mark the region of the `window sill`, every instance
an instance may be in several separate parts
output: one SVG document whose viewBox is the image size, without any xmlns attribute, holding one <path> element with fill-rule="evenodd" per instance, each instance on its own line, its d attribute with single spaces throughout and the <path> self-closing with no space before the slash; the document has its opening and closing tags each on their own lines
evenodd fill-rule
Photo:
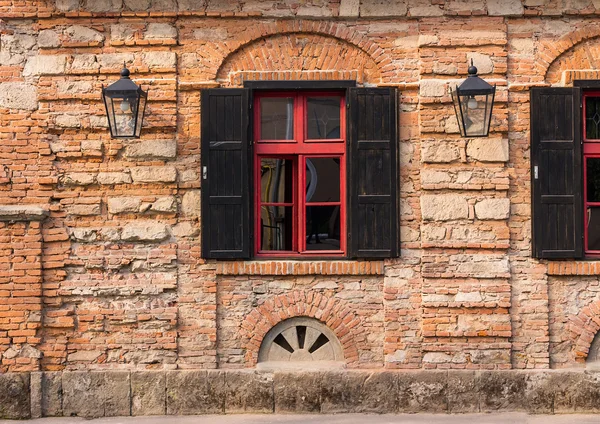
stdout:
<svg viewBox="0 0 600 424">
<path fill-rule="evenodd" d="M 281 260 L 262 260 L 260 261 L 221 261 L 216 264 L 216 273 L 222 275 L 312 275 L 316 274 L 321 275 L 383 275 L 384 271 L 383 261 L 359 261 L 337 260 L 307 261 Z"/>
<path fill-rule="evenodd" d="M 572 275 L 583 276 L 590 275 L 588 276 L 600 275 L 600 260 L 596 259 L 595 260 L 585 261 L 554 261 L 548 263 L 548 275 L 555 276 L 568 276 Z"/>
</svg>

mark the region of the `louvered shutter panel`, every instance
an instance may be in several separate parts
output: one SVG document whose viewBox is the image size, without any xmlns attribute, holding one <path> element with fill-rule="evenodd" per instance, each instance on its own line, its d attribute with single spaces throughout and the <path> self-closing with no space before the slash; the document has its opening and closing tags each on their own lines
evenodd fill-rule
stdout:
<svg viewBox="0 0 600 424">
<path fill-rule="evenodd" d="M 532 223 L 532 244 L 533 256 L 539 258 L 581 258 L 583 253 L 583 195 L 580 102 L 580 88 L 532 88 L 531 93 L 531 127 Z"/>
<path fill-rule="evenodd" d="M 202 91 L 201 117 L 202 153 L 201 189 L 202 193 L 202 242 L 203 258 L 249 258 L 251 253 L 250 181 L 251 175 L 249 164 L 251 157 L 251 146 L 249 140 L 249 89 L 210 89 Z"/>
<path fill-rule="evenodd" d="M 350 88 L 348 92 L 349 101 L 348 122 L 348 197 L 349 201 L 348 214 L 348 249 L 350 257 L 379 258 L 397 257 L 399 240 L 397 209 L 398 167 L 396 130 L 397 126 L 396 99 L 396 90 L 392 88 Z"/>
</svg>

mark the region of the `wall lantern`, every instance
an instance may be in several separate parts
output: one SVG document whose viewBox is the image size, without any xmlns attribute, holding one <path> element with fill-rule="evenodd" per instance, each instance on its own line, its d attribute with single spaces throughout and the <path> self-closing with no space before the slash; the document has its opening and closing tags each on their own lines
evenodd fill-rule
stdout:
<svg viewBox="0 0 600 424">
<path fill-rule="evenodd" d="M 477 70 L 471 59 L 471 65 L 468 69 L 468 77 L 461 85 L 456 87 L 451 93 L 457 120 L 460 131 L 462 137 L 488 137 L 496 88 L 483 80 L 477 74 Z"/>
<path fill-rule="evenodd" d="M 144 91 L 129 78 L 130 72 L 125 65 L 121 72 L 121 78 L 116 82 L 110 85 L 106 88 L 102 87 L 102 95 L 105 106 L 108 119 L 109 127 L 112 138 L 140 138 L 147 99 L 147 92 Z"/>
</svg>

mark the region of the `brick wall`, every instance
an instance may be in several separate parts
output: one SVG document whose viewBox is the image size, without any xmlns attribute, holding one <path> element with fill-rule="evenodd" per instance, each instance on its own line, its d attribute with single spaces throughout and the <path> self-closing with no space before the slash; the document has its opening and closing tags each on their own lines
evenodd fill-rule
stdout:
<svg viewBox="0 0 600 424">
<path fill-rule="evenodd" d="M 49 215 L 41 220 L 19 211 L 20 220 L 8 217 L 0 230 L 0 250 L 6 252 L 0 287 L 0 370 L 126 369 L 254 367 L 262 338 L 274 321 L 264 321 L 263 315 L 322 317 L 320 302 L 331 303 L 329 325 L 336 326 L 334 314 L 343 311 L 349 322 L 334 328 L 344 344 L 347 362 L 351 367 L 495 369 L 567 367 L 583 363 L 595 332 L 597 292 L 596 263 L 542 262 L 530 259 L 529 87 L 568 84 L 577 78 L 598 78 L 598 12 L 591 2 L 451 1 L 312 0 L 293 3 L 166 0 L 22 1 L 0 2 L 0 207 L 25 204 L 43 206 Z M 354 79 L 365 85 L 396 86 L 400 92 L 400 196 L 401 258 L 382 262 L 204 262 L 200 257 L 200 89 L 211 87 L 235 87 L 254 79 Z M 116 79 L 124 61 L 136 82 L 151 92 L 142 140 L 113 140 L 108 136 L 100 89 Z M 471 58 L 484 78 L 498 87 L 490 138 L 460 139 L 448 90 L 465 78 Z M 297 301 L 298 309 L 286 312 L 283 301 Z M 23 278 L 20 262 L 30 267 Z"/>
</svg>

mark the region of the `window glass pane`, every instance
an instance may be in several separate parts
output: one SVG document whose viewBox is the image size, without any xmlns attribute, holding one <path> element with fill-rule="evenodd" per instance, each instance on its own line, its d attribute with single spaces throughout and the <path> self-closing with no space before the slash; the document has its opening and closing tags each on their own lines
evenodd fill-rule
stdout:
<svg viewBox="0 0 600 424">
<path fill-rule="evenodd" d="M 311 97 L 307 98 L 307 139 L 333 139 L 340 138 L 340 106 L 341 96 L 333 96 L 331 97 Z"/>
<path fill-rule="evenodd" d="M 600 97 L 586 97 L 586 139 L 600 139 Z"/>
<path fill-rule="evenodd" d="M 340 250 L 340 206 L 306 206 L 306 250 Z"/>
<path fill-rule="evenodd" d="M 264 203 L 293 203 L 293 167 L 292 160 L 277 158 L 262 158 L 260 171 L 261 179 L 261 201 Z"/>
<path fill-rule="evenodd" d="M 340 158 L 306 158 L 306 202 L 340 202 Z"/>
<path fill-rule="evenodd" d="M 260 98 L 261 112 L 261 133 L 260 138 L 263 140 L 293 140 L 293 98 Z"/>
<path fill-rule="evenodd" d="M 592 207 L 588 209 L 588 250 L 600 250 L 600 207 Z"/>
<path fill-rule="evenodd" d="M 271 206 L 261 206 L 261 250 L 278 251 L 291 251 L 293 248 L 293 207 Z"/>
<path fill-rule="evenodd" d="M 600 158 L 586 158 L 586 172 L 587 200 L 589 202 L 600 202 Z"/>
</svg>

